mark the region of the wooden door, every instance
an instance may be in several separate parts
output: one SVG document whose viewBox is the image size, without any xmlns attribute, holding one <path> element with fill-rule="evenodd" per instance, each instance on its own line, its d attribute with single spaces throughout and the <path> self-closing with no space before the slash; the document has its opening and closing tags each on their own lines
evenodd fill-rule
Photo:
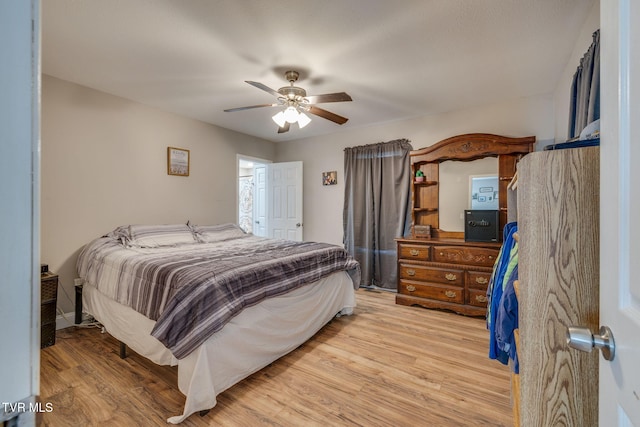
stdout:
<svg viewBox="0 0 640 427">
<path fill-rule="evenodd" d="M 566 340 L 567 326 L 582 325 L 598 331 L 599 313 L 598 279 L 599 265 L 598 239 L 599 209 L 599 147 L 530 153 L 518 164 L 518 206 L 520 295 L 519 310 L 520 344 L 518 350 L 521 386 L 521 426 L 596 426 L 598 422 L 598 352 L 584 353 L 569 349 Z"/>
</svg>

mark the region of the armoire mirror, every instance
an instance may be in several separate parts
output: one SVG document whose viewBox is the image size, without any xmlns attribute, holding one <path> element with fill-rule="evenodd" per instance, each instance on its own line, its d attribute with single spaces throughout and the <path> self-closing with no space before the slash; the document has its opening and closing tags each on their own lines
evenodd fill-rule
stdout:
<svg viewBox="0 0 640 427">
<path fill-rule="evenodd" d="M 412 151 L 410 157 L 412 172 L 414 176 L 419 169 L 425 177 L 419 181 L 415 180 L 412 186 L 412 225 L 422 225 L 429 226 L 432 238 L 441 238 L 464 239 L 464 210 L 470 207 L 469 177 L 473 175 L 498 175 L 498 192 L 500 219 L 500 229 L 506 224 L 507 212 L 506 187 L 515 174 L 517 160 L 523 155 L 532 151 L 535 137 L 513 138 L 497 135 L 476 133 L 454 136 L 428 147 Z"/>
<path fill-rule="evenodd" d="M 493 176 L 497 181 L 498 173 L 498 157 L 486 157 L 469 162 L 453 161 L 445 161 L 440 164 L 439 173 L 439 205 L 440 229 L 455 232 L 464 232 L 464 210 L 469 209 L 474 209 L 470 182 L 473 177 L 479 178 Z M 478 196 L 484 198 L 486 206 L 480 207 L 474 207 L 478 209 L 499 209 L 498 205 L 489 204 L 488 197 L 497 202 L 498 197 L 494 198 L 493 189 L 489 195 Z M 494 192 L 499 192 L 496 184 Z M 484 191 L 487 186 L 483 186 Z"/>
</svg>

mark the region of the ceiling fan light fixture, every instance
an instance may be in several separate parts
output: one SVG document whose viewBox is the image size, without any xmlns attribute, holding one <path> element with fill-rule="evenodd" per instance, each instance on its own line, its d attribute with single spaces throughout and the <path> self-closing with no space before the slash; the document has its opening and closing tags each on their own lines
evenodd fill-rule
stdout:
<svg viewBox="0 0 640 427">
<path fill-rule="evenodd" d="M 288 123 L 294 123 L 298 120 L 299 114 L 298 110 L 294 107 L 292 106 L 288 106 L 285 110 L 283 114 L 285 119 Z"/>
<path fill-rule="evenodd" d="M 299 128 L 303 128 L 308 124 L 311 122 L 311 118 L 309 118 L 306 114 L 302 113 L 299 113 L 298 120 L 298 122 Z"/>
<path fill-rule="evenodd" d="M 280 111 L 272 117 L 273 121 L 281 128 L 284 127 L 284 126 L 286 122 L 285 115 L 283 111 Z"/>
<path fill-rule="evenodd" d="M 330 93 L 326 94 L 307 96 L 306 91 L 302 88 L 294 86 L 299 77 L 299 72 L 293 70 L 285 72 L 285 77 L 291 85 L 279 88 L 277 91 L 261 83 L 253 81 L 244 81 L 247 83 L 276 97 L 277 103 L 254 105 L 236 108 L 225 109 L 224 112 L 233 112 L 265 107 L 280 107 L 284 109 L 273 115 L 272 119 L 278 126 L 278 134 L 290 131 L 290 124 L 297 123 L 299 128 L 305 127 L 311 122 L 311 118 L 305 113 L 309 113 L 335 123 L 341 125 L 347 122 L 349 119 L 316 106 L 316 104 L 325 103 L 352 101 L 352 98 L 345 92 Z"/>
</svg>

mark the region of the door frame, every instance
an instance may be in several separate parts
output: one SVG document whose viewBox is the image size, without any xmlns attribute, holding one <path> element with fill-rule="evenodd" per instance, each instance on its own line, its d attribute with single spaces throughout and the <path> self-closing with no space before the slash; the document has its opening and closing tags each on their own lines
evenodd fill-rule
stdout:
<svg viewBox="0 0 640 427">
<path fill-rule="evenodd" d="M 41 67 L 41 7 L 40 0 L 0 2 L 0 34 L 6 40 L 12 40 L 3 46 L 3 77 L 0 81 L 0 112 L 7 126 L 0 126 L 0 140 L 2 140 L 4 161 L 0 170 L 0 178 L 4 182 L 0 189 L 0 198 L 4 203 L 1 209 L 4 221 L 0 226 L 0 232 L 3 238 L 0 244 L 0 255 L 3 260 L 2 279 L 4 283 L 0 305 L 0 316 L 4 322 L 3 340 L 11 350 L 3 352 L 0 368 L 0 401 L 6 405 L 0 409 L 0 421 L 13 420 L 19 425 L 36 425 L 36 412 L 10 408 L 10 404 L 29 406 L 35 404 L 40 384 L 40 155 Z"/>
<path fill-rule="evenodd" d="M 236 153 L 236 163 L 235 180 L 236 184 L 235 197 L 235 218 L 234 222 L 238 224 L 239 216 L 239 203 L 240 185 L 239 181 L 240 169 L 240 160 L 248 161 L 260 164 L 268 164 L 273 163 L 273 161 L 257 157 Z"/>
<path fill-rule="evenodd" d="M 600 238 L 600 325 L 610 327 L 615 340 L 616 348 L 614 360 L 608 362 L 600 355 L 599 374 L 599 424 L 611 426 L 640 425 L 640 369 L 637 364 L 640 354 L 640 344 L 636 338 L 640 329 L 640 284 L 636 276 L 638 269 L 634 264 L 639 253 L 640 229 L 635 220 L 640 196 L 636 183 L 640 176 L 637 170 L 640 154 L 638 146 L 640 111 L 637 106 L 640 80 L 640 30 L 632 24 L 640 14 L 640 5 L 632 0 L 601 0 L 601 115 Z"/>
</svg>

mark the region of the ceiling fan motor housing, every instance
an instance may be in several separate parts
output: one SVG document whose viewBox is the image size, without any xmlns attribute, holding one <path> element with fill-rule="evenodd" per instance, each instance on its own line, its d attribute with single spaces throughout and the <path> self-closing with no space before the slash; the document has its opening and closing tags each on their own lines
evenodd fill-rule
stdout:
<svg viewBox="0 0 640 427">
<path fill-rule="evenodd" d="M 301 102 L 302 98 L 306 97 L 306 91 L 299 87 L 294 86 L 294 82 L 298 80 L 300 74 L 296 71 L 290 70 L 285 73 L 285 78 L 290 82 L 290 86 L 281 87 L 277 92 L 281 94 L 284 97 L 291 101 L 296 100 L 294 101 Z"/>
<path fill-rule="evenodd" d="M 291 100 L 298 98 L 298 99 L 306 97 L 306 91 L 300 87 L 292 86 L 286 86 L 279 89 L 278 88 L 278 92 L 284 97 Z"/>
</svg>

